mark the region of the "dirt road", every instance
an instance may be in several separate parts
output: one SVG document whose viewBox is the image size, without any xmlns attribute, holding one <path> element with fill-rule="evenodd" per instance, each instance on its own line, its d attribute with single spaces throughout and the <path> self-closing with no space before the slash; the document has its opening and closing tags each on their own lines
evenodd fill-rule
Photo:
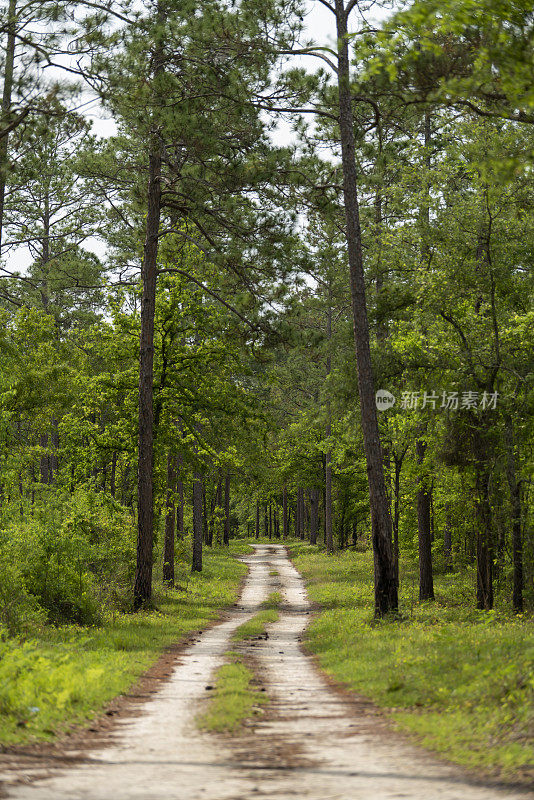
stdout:
<svg viewBox="0 0 534 800">
<path fill-rule="evenodd" d="M 416 800 L 498 800 L 505 797 L 517 800 L 533 796 L 523 791 L 510 791 L 472 780 L 463 773 L 402 742 L 383 723 L 370 705 L 345 698 L 327 684 L 298 644 L 309 617 L 309 605 L 301 577 L 289 561 L 282 546 L 260 545 L 245 560 L 251 568 L 238 606 L 225 621 L 206 631 L 182 656 L 170 679 L 139 714 L 121 723 L 107 748 L 93 752 L 87 762 L 32 784 L 9 787 L 7 797 L 25 800 L 251 800 L 257 798 L 277 800 L 390 800 L 407 797 Z M 256 611 L 260 603 L 275 589 L 284 597 L 279 621 L 269 626 L 269 638 L 248 644 L 271 701 L 267 713 L 236 738 L 198 732 L 194 719 L 206 701 L 212 673 L 220 665 L 233 631 Z"/>
</svg>

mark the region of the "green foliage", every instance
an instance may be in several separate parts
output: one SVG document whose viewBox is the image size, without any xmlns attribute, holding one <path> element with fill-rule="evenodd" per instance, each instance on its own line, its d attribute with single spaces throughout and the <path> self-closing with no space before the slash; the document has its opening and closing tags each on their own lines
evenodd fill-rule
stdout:
<svg viewBox="0 0 534 800">
<path fill-rule="evenodd" d="M 42 626 L 46 619 L 46 615 L 39 605 L 37 598 L 29 593 L 24 584 L 24 578 L 19 565 L 10 561 L 0 552 L 0 638 L 5 639 L 4 633 L 8 636 L 24 636 L 29 634 Z"/>
<path fill-rule="evenodd" d="M 163 649 L 191 631 L 199 629 L 216 616 L 219 610 L 235 601 L 240 580 L 246 569 L 242 563 L 229 557 L 227 548 L 211 551 L 206 555 L 203 573 L 191 575 L 186 590 L 162 591 L 156 596 L 157 610 L 137 614 L 109 613 L 102 627 L 65 626 L 56 629 L 47 627 L 23 643 L 11 639 L 0 643 L 0 741 L 4 744 L 51 738 L 73 723 L 84 723 L 97 715 L 104 704 L 117 695 L 126 691 L 132 683 L 155 659 Z M 234 546 L 233 553 L 241 552 L 246 548 Z"/>
<path fill-rule="evenodd" d="M 471 589 L 461 573 L 438 577 L 435 581 L 436 603 L 419 603 L 413 563 L 405 563 L 401 599 L 401 621 L 374 622 L 372 602 L 372 560 L 369 554 L 340 554 L 327 558 L 309 546 L 291 545 L 296 565 L 307 580 L 310 598 L 321 605 L 322 610 L 313 620 L 306 635 L 307 643 L 327 672 L 359 693 L 366 695 L 389 711 L 401 728 L 415 732 L 425 745 L 464 765 L 495 770 L 508 777 L 519 776 L 532 760 L 534 745 L 532 738 L 534 687 L 531 668 L 534 646 L 530 617 L 515 617 L 501 609 L 488 613 L 472 611 L 470 600 Z"/>
<path fill-rule="evenodd" d="M 126 602 L 135 564 L 135 540 L 131 516 L 121 507 L 106 496 L 79 489 L 71 494 L 49 494 L 32 508 L 28 506 L 22 519 L 15 516 L 6 521 L 0 535 L 0 567 L 7 581 L 14 564 L 18 571 L 21 583 L 21 591 L 30 594 L 46 612 L 48 621 L 54 624 L 75 623 L 82 625 L 101 624 L 106 606 Z"/>
</svg>

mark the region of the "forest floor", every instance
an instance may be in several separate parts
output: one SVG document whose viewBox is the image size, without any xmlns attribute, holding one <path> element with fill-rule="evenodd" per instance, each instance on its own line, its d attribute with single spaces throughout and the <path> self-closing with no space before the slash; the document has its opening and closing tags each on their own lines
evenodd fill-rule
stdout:
<svg viewBox="0 0 534 800">
<path fill-rule="evenodd" d="M 323 677 L 299 644 L 312 612 L 301 577 L 280 545 L 258 544 L 251 555 L 243 557 L 250 570 L 238 605 L 220 622 L 199 635 L 178 657 L 170 675 L 144 703 L 119 720 L 93 750 L 77 739 L 55 759 L 44 749 L 24 765 L 14 760 L 3 776 L 5 797 L 29 800 L 198 800 L 249 800 L 253 798 L 329 800 L 392 800 L 396 798 L 455 800 L 492 800 L 529 797 L 527 790 L 476 778 L 412 745 L 391 728 L 382 713 L 370 701 L 339 690 Z M 200 731 L 197 719 L 209 708 L 214 676 L 236 648 L 255 675 L 255 691 L 265 690 L 267 702 L 254 708 L 256 714 L 232 735 Z M 272 592 L 280 592 L 277 620 L 266 625 L 266 633 L 236 643 L 233 634 L 259 611 Z"/>
</svg>

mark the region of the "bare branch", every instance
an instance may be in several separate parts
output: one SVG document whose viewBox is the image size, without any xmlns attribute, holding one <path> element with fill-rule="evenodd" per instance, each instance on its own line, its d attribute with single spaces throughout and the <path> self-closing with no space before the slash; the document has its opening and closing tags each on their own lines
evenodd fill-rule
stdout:
<svg viewBox="0 0 534 800">
<path fill-rule="evenodd" d="M 319 0 L 319 2 L 327 8 L 331 13 L 335 15 L 335 8 L 326 0 Z"/>
<path fill-rule="evenodd" d="M 309 55 L 320 59 L 326 62 L 337 75 L 337 68 L 333 62 L 326 56 L 322 52 L 315 52 L 321 49 L 333 54 L 337 59 L 337 54 L 329 48 L 315 47 L 310 48 L 301 48 L 294 50 L 280 51 L 280 55 Z"/>
</svg>

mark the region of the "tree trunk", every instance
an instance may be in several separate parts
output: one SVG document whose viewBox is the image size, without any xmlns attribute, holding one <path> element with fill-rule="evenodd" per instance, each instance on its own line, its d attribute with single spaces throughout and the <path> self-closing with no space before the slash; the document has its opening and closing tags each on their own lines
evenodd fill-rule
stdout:
<svg viewBox="0 0 534 800">
<path fill-rule="evenodd" d="M 418 535 L 419 551 L 419 600 L 434 600 L 431 539 L 430 508 L 430 493 L 427 480 L 424 476 L 420 475 L 418 479 L 417 502 Z M 427 444 L 419 437 L 416 442 L 416 456 L 418 465 L 422 468 Z"/>
<path fill-rule="evenodd" d="M 7 40 L 5 53 L 3 90 L 1 111 L 2 115 L 2 123 L 9 124 L 9 117 L 11 111 L 16 39 L 16 0 L 9 0 L 7 24 Z M 8 150 L 8 135 L 6 132 L 0 139 L 0 252 L 1 252 L 3 228 L 6 184 L 9 167 Z"/>
<path fill-rule="evenodd" d="M 477 608 L 481 610 L 489 610 L 493 608 L 493 582 L 490 533 L 491 517 L 488 488 L 489 484 L 489 474 L 482 472 L 476 475 L 478 497 L 477 506 L 479 524 L 477 528 L 476 545 L 477 569 Z"/>
<path fill-rule="evenodd" d="M 326 485 L 326 480 L 323 489 L 322 493 L 323 509 L 323 543 L 326 548 L 327 534 L 327 515 L 326 510 L 327 506 Z M 327 456 L 323 455 L 323 459 L 324 473 L 326 477 L 326 457 Z"/>
<path fill-rule="evenodd" d="M 327 450 L 326 455 L 325 480 L 325 540 L 327 553 L 332 554 L 334 550 L 333 541 L 332 516 L 332 457 L 331 450 Z M 326 435 L 330 437 L 330 424 L 327 424 Z"/>
<path fill-rule="evenodd" d="M 202 491 L 202 515 L 203 537 L 203 541 L 207 546 L 212 546 L 213 538 L 213 526 L 208 523 L 207 503 L 206 488 L 205 484 L 203 484 Z"/>
<path fill-rule="evenodd" d="M 513 570 L 513 593 L 512 602 L 514 611 L 519 614 L 523 609 L 523 563 L 521 517 L 522 517 L 520 483 L 517 477 L 517 457 L 514 439 L 513 423 L 510 415 L 505 416 L 505 438 L 507 457 L 507 477 L 510 493 L 512 516 L 512 548 Z"/>
<path fill-rule="evenodd" d="M 342 157 L 344 198 L 355 346 L 357 363 L 362 429 L 368 476 L 374 558 L 375 614 L 380 617 L 398 608 L 398 598 L 391 542 L 391 521 L 387 499 L 382 456 L 375 400 L 374 380 L 371 361 L 360 224 L 359 219 L 358 189 L 348 47 L 347 16 L 343 0 L 335 0 L 338 52 L 339 119 Z"/>
<path fill-rule="evenodd" d="M 331 555 L 334 551 L 333 542 L 332 513 L 332 451 L 329 444 L 328 449 L 325 455 L 325 498 L 324 502 L 325 510 L 325 538 L 326 552 Z M 327 339 L 329 348 L 326 363 L 326 373 L 327 379 L 331 371 L 331 363 L 330 344 L 332 333 L 332 313 L 331 290 L 329 285 L 328 297 L 327 318 Z M 331 403 L 328 397 L 327 404 L 326 438 L 330 441 L 331 433 Z"/>
<path fill-rule="evenodd" d="M 489 463 L 490 455 L 488 441 L 488 419 L 483 417 L 481 421 L 476 420 L 473 439 L 473 449 L 475 472 L 476 504 L 476 552 L 477 574 L 477 608 L 481 610 L 489 610 L 493 608 L 493 525 L 490 495 L 490 470 Z"/>
<path fill-rule="evenodd" d="M 202 477 L 196 473 L 193 480 L 193 537 L 192 560 L 192 571 L 202 571 L 203 524 L 203 488 Z"/>
<path fill-rule="evenodd" d="M 225 513 L 224 528 L 223 541 L 224 545 L 228 545 L 230 540 L 230 475 L 227 471 L 225 478 L 225 494 L 224 503 Z"/>
<path fill-rule="evenodd" d="M 259 501 L 256 501 L 255 527 L 255 538 L 259 540 L 260 534 L 260 505 Z"/>
<path fill-rule="evenodd" d="M 138 520 L 137 561 L 134 588 L 134 608 L 138 608 L 151 599 L 152 591 L 153 529 L 153 447 L 154 423 L 153 396 L 154 325 L 155 309 L 158 244 L 161 204 L 161 151 L 156 132 L 153 131 L 149 157 L 148 206 L 146 234 L 142 272 L 143 288 L 141 314 L 139 392 L 138 484 Z"/>
</svg>

